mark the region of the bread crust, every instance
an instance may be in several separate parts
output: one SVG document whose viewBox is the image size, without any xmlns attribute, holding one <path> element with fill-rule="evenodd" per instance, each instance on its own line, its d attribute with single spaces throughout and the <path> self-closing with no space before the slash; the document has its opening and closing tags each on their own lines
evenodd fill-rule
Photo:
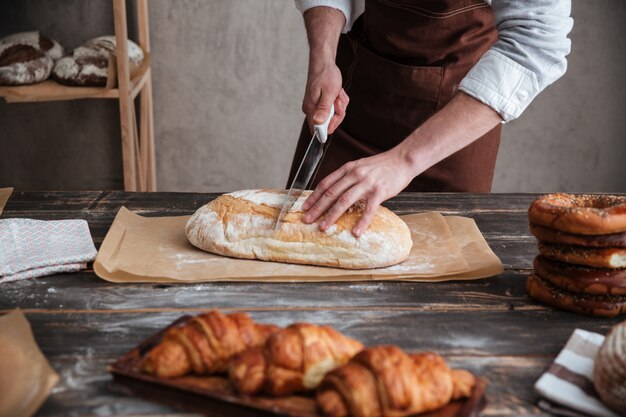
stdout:
<svg viewBox="0 0 626 417">
<path fill-rule="evenodd" d="M 21 32 L 12 34 L 0 39 L 0 44 L 7 45 L 27 45 L 45 53 L 54 61 L 60 59 L 64 54 L 64 48 L 55 40 L 49 38 L 36 31 L 31 31 L 29 32 Z"/>
<path fill-rule="evenodd" d="M 534 201 L 529 208 L 529 218 L 532 223 L 570 233 L 588 235 L 599 235 L 626 232 L 626 197 L 610 195 L 568 194 L 559 193 L 544 195 Z"/>
<path fill-rule="evenodd" d="M 592 316 L 607 317 L 614 317 L 626 312 L 626 296 L 595 295 L 575 293 L 557 287 L 534 273 L 528 276 L 526 283 L 526 289 L 531 298 L 549 306 L 568 311 Z"/>
<path fill-rule="evenodd" d="M 352 234 L 352 230 L 363 213 L 363 207 L 355 205 L 340 217 L 338 221 L 325 232 L 320 231 L 317 223 L 311 224 L 303 223 L 302 203 L 311 192 L 305 192 L 298 200 L 277 231 L 273 228 L 285 195 L 285 190 L 245 190 L 220 196 L 199 209 L 189 220 L 186 227 L 187 238 L 195 246 L 203 250 L 221 255 L 240 258 L 356 269 L 378 268 L 396 264 L 406 259 L 410 253 L 412 242 L 409 228 L 398 216 L 384 207 L 380 207 L 367 230 L 357 239 Z"/>
<path fill-rule="evenodd" d="M 596 356 L 592 378 L 597 392 L 602 401 L 618 414 L 625 415 L 626 409 L 626 348 L 626 321 L 614 326 L 606 337 Z"/>
<path fill-rule="evenodd" d="M 574 292 L 579 293 L 602 295 L 626 295 L 626 269 L 616 269 L 594 268 L 584 267 L 552 261 L 542 256 L 537 256 L 534 261 L 534 269 L 536 274 L 558 287 Z"/>
</svg>

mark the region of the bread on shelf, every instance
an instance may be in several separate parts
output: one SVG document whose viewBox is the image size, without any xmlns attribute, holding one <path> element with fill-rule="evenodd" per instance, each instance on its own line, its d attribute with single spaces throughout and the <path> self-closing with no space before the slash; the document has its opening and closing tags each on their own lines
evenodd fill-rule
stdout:
<svg viewBox="0 0 626 417">
<path fill-rule="evenodd" d="M 102 36 L 88 41 L 83 45 L 75 48 L 71 54 L 60 59 L 55 65 L 52 72 L 53 78 L 61 84 L 73 86 L 87 86 L 96 87 L 111 86 L 115 84 L 117 69 L 113 59 L 117 54 L 117 48 L 115 36 Z M 145 58 L 143 50 L 131 40 L 127 40 L 129 65 L 131 77 L 139 70 Z"/>
<path fill-rule="evenodd" d="M 49 78 L 54 62 L 64 54 L 64 49 L 58 42 L 47 37 L 36 31 L 32 31 L 13 34 L 0 39 L 0 85 L 10 85 L 14 86 L 35 84 L 44 81 Z"/>
</svg>

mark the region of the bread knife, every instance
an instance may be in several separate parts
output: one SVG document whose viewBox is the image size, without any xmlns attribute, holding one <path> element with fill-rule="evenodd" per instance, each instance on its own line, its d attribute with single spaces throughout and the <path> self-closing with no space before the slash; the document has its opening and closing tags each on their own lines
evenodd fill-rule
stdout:
<svg viewBox="0 0 626 417">
<path fill-rule="evenodd" d="M 323 156 L 324 148 L 324 144 L 327 140 L 329 123 L 334 114 L 334 105 L 331 105 L 330 113 L 326 121 L 320 125 L 314 125 L 314 133 L 296 174 L 291 184 L 274 226 L 275 230 L 279 229 L 285 217 L 290 211 L 295 203 L 302 193 L 310 184 L 311 178 Z"/>
</svg>

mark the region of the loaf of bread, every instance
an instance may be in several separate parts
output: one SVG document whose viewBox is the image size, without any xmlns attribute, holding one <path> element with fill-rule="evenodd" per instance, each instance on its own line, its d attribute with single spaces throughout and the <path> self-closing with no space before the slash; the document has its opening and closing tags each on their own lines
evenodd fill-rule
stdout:
<svg viewBox="0 0 626 417">
<path fill-rule="evenodd" d="M 37 83 L 45 80 L 49 77 L 55 61 L 63 55 L 64 51 L 61 45 L 36 31 L 13 34 L 0 39 L 0 85 L 27 85 Z"/>
<path fill-rule="evenodd" d="M 596 356 L 593 373 L 593 383 L 598 394 L 604 403 L 621 416 L 626 416 L 626 321 L 614 326 L 606 337 Z"/>
<path fill-rule="evenodd" d="M 9 44 L 28 45 L 33 47 L 36 49 L 46 53 L 51 58 L 55 61 L 61 58 L 64 54 L 64 49 L 60 44 L 60 43 L 43 35 L 37 31 L 30 31 L 28 32 L 24 32 L 12 34 L 0 39 L 0 42 Z"/>
<path fill-rule="evenodd" d="M 53 70 L 53 75 L 56 80 L 63 84 L 75 86 L 103 86 L 107 85 L 109 73 L 113 77 L 116 73 L 116 67 L 110 64 L 110 57 L 117 55 L 116 41 L 114 36 L 104 36 L 95 38 L 76 48 L 71 55 L 64 57 L 57 62 Z M 130 71 L 131 77 L 134 75 L 141 65 L 144 59 L 144 54 L 142 49 L 135 43 L 129 40 L 127 42 Z"/>
<path fill-rule="evenodd" d="M 353 237 L 352 230 L 363 213 L 363 206 L 355 205 L 340 217 L 338 221 L 325 232 L 320 231 L 317 224 L 305 224 L 302 220 L 303 215 L 302 204 L 311 191 L 302 194 L 277 230 L 274 226 L 287 193 L 283 190 L 246 190 L 223 195 L 197 210 L 187 223 L 186 230 L 187 237 L 193 245 L 203 250 L 222 255 L 241 258 L 357 269 L 385 267 L 399 263 L 407 258 L 413 245 L 409 228 L 397 215 L 383 207 L 379 208 L 368 229 L 359 238 Z"/>
</svg>

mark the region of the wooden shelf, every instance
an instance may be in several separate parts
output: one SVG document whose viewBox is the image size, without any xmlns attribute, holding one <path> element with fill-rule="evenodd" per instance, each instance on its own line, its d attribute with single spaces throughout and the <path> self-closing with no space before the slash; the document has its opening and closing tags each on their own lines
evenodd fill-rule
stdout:
<svg viewBox="0 0 626 417">
<path fill-rule="evenodd" d="M 0 97 L 3 97 L 7 103 L 32 102 L 42 102 L 84 99 L 119 98 L 119 88 L 91 87 L 85 87 L 67 86 L 50 79 L 43 82 L 36 84 L 24 86 L 0 86 Z M 144 62 L 135 75 L 131 80 L 131 99 L 135 99 L 149 78 L 150 72 L 149 58 L 146 56 Z"/>
<path fill-rule="evenodd" d="M 52 80 L 48 80 L 38 84 L 26 86 L 4 87 L 0 86 L 0 95 L 8 103 L 31 102 L 44 102 L 83 99 L 117 99 L 119 103 L 121 135 L 122 161 L 124 172 L 124 191 L 156 191 L 156 167 L 153 114 L 148 13 L 148 0 L 136 0 L 136 12 L 138 32 L 138 43 L 145 55 L 142 65 L 131 78 L 127 44 L 128 32 L 126 10 L 126 0 L 113 0 L 113 7 L 115 34 L 117 49 L 117 88 L 65 86 Z M 137 118 L 134 101 L 138 96 L 140 100 L 140 114 Z"/>
</svg>

